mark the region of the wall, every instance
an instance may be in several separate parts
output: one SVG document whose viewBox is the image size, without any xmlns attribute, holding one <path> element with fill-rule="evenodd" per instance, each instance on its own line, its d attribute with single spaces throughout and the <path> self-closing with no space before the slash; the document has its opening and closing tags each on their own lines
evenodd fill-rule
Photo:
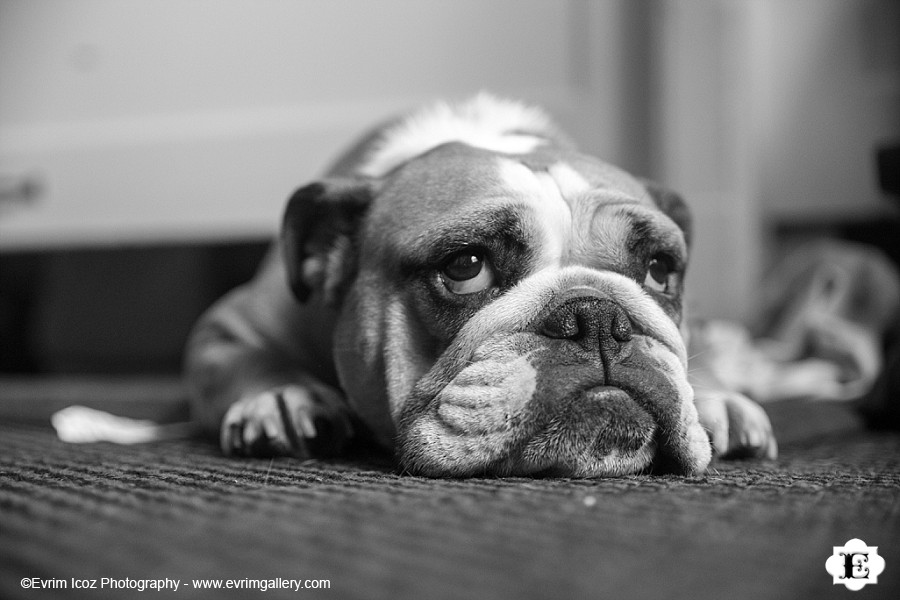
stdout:
<svg viewBox="0 0 900 600">
<path fill-rule="evenodd" d="M 433 97 L 458 97 L 485 88 L 546 105 L 587 151 L 681 190 L 693 208 L 698 233 L 690 275 L 693 314 L 745 319 L 751 312 L 773 225 L 788 220 L 880 218 L 893 213 L 874 186 L 870 153 L 875 142 L 900 135 L 900 4 L 891 0 L 391 0 L 368 1 L 273 0 L 0 0 L 0 250 L 6 258 L 31 251 L 40 254 L 121 247 L 150 247 L 262 241 L 274 232 L 284 200 L 293 188 L 315 177 L 344 145 L 373 122 Z M 96 286 L 77 294 L 104 303 L 103 277 L 66 277 L 42 286 L 60 296 L 70 295 L 58 282 L 96 281 Z M 137 267 L 116 284 L 145 290 Z M 195 284 L 189 274 L 168 291 Z"/>
<path fill-rule="evenodd" d="M 689 278 L 693 314 L 745 320 L 753 316 L 760 278 L 767 263 L 777 258 L 772 232 L 789 220 L 825 225 L 850 220 L 896 223 L 898 210 L 876 187 L 874 148 L 881 142 L 900 139 L 900 4 L 891 0 L 673 0 L 652 5 L 657 30 L 653 52 L 658 88 L 651 162 L 653 174 L 682 192 L 693 206 L 698 233 Z"/>
<path fill-rule="evenodd" d="M 273 233 L 283 201 L 294 187 L 316 176 L 338 151 L 363 129 L 394 113 L 435 97 L 464 95 L 486 88 L 547 103 L 571 122 L 576 101 L 571 82 L 569 30 L 581 3 L 540 0 L 392 0 L 343 2 L 271 0 L 3 0 L 0 8 L 0 172 L 9 188 L 28 177 L 43 191 L 34 203 L 6 213 L 0 221 L 0 247 L 15 247 L 145 241 L 249 238 Z"/>
<path fill-rule="evenodd" d="M 760 7 L 755 25 L 756 48 L 765 79 L 759 87 L 759 129 L 757 137 L 759 164 L 759 200 L 767 216 L 774 219 L 798 219 L 865 218 L 878 215 L 885 209 L 884 198 L 877 188 L 874 166 L 874 151 L 877 144 L 900 140 L 900 3 L 892 0 L 793 0 L 781 3 L 767 3 Z"/>
<path fill-rule="evenodd" d="M 395 0 L 364 1 L 275 0 L 0 0 L 0 336 L 4 341 L 0 370 L 70 372 L 176 369 L 189 322 L 229 284 L 248 274 L 247 264 L 276 230 L 285 197 L 296 187 L 317 176 L 341 148 L 376 121 L 433 98 L 462 96 L 484 89 L 546 105 L 585 149 L 642 171 L 647 135 L 635 135 L 648 105 L 639 98 L 646 72 L 633 69 L 633 59 L 644 54 L 643 3 L 540 0 Z"/>
</svg>

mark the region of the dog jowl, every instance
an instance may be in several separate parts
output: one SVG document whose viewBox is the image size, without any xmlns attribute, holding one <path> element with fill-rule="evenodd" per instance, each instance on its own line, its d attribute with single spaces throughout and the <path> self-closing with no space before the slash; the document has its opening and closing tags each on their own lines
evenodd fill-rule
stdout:
<svg viewBox="0 0 900 600">
<path fill-rule="evenodd" d="M 456 105 L 437 104 L 403 117 L 365 137 L 322 180 L 301 187 L 287 203 L 280 238 L 254 280 L 220 300 L 198 323 L 189 343 L 186 363 L 197 419 L 219 435 L 224 452 L 241 455 L 282 454 L 337 455 L 354 436 L 364 436 L 394 450 L 404 471 L 433 476 L 536 474 L 596 476 L 642 472 L 701 473 L 714 453 L 774 456 L 775 444 L 765 412 L 741 395 L 706 388 L 696 395 L 690 383 L 682 328 L 682 297 L 691 236 L 689 212 L 679 196 L 578 151 L 540 110 L 484 95 Z"/>
</svg>

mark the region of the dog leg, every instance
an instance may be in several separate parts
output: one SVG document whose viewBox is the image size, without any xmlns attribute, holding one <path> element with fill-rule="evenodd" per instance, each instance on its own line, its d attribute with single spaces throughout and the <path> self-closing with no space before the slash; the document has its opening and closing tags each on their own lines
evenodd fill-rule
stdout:
<svg viewBox="0 0 900 600">
<path fill-rule="evenodd" d="M 194 420 L 209 434 L 217 435 L 225 454 L 248 456 L 293 455 L 303 457 L 332 455 L 340 451 L 353 433 L 344 396 L 333 386 L 334 375 L 322 367 L 331 350 L 327 344 L 320 350 L 308 340 L 330 340 L 328 316 L 307 307 L 301 311 L 285 285 L 286 275 L 274 252 L 253 281 L 233 291 L 208 310 L 195 327 L 188 342 L 185 369 Z"/>
<path fill-rule="evenodd" d="M 739 393 L 719 389 L 695 388 L 695 404 L 701 424 L 708 433 L 715 453 L 724 458 L 737 458 L 760 457 L 775 459 L 778 453 L 777 445 L 769 418 L 761 406 Z"/>
<path fill-rule="evenodd" d="M 353 434 L 353 427 L 349 416 L 342 406 L 341 395 L 331 387 L 315 382 L 282 386 L 246 396 L 231 405 L 221 424 L 220 441 L 223 452 L 227 454 L 247 456 L 269 456 L 288 455 L 305 458 L 315 456 L 320 457 L 338 455 Z"/>
</svg>

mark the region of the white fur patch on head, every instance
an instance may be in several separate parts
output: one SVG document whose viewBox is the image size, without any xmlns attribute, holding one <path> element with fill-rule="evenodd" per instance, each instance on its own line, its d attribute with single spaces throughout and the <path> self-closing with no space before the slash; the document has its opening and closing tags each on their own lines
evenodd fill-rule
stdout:
<svg viewBox="0 0 900 600">
<path fill-rule="evenodd" d="M 533 209 L 533 213 L 540 223 L 539 229 L 543 237 L 542 242 L 541 268 L 560 264 L 566 251 L 567 239 L 572 233 L 573 206 L 577 205 L 580 196 L 590 191 L 591 185 L 585 178 L 565 162 L 558 162 L 549 166 L 546 171 L 533 171 L 522 163 L 502 158 L 498 160 L 499 177 L 516 201 L 526 203 Z"/>
<path fill-rule="evenodd" d="M 542 237 L 541 268 L 559 263 L 564 252 L 564 241 L 571 227 L 571 211 L 554 179 L 546 172 L 536 173 L 522 163 L 501 158 L 498 162 L 498 175 L 514 202 L 521 202 L 531 207 L 534 217 L 541 223 L 534 228 L 539 231 Z"/>
<path fill-rule="evenodd" d="M 554 127 L 550 119 L 542 110 L 513 101 L 501 99 L 486 93 L 481 93 L 460 104 L 436 103 L 410 115 L 388 129 L 378 144 L 361 166 L 358 173 L 371 177 L 381 177 L 402 164 L 445 143 L 460 142 L 479 148 L 507 154 L 527 154 L 554 134 Z"/>
<path fill-rule="evenodd" d="M 578 195 L 586 192 L 591 189 L 590 183 L 580 174 L 567 164 L 563 162 L 557 162 L 548 167 L 546 171 L 534 171 L 523 164 L 514 160 L 500 159 L 497 164 L 500 178 L 510 191 L 517 194 L 541 197 L 546 201 L 557 200 L 563 200 L 570 205 Z"/>
<path fill-rule="evenodd" d="M 562 196 L 571 204 L 576 196 L 588 192 L 591 188 L 590 182 L 568 164 L 564 162 L 557 162 L 549 167 L 548 173 L 559 189 Z"/>
</svg>

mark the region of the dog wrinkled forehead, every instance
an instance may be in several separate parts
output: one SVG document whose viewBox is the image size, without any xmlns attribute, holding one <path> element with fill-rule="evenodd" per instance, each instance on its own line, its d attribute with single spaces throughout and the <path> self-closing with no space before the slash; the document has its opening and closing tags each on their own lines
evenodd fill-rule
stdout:
<svg viewBox="0 0 900 600">
<path fill-rule="evenodd" d="M 458 105 L 439 104 L 415 113 L 387 128 L 364 162 L 360 172 L 380 179 L 379 194 L 369 213 L 369 230 L 378 232 L 389 225 L 396 233 L 393 243 L 402 248 L 420 247 L 424 241 L 444 237 L 477 245 L 479 238 L 472 233 L 483 223 L 496 222 L 498 214 L 517 215 L 513 221 L 504 221 L 520 232 L 521 243 L 539 251 L 535 269 L 574 264 L 641 275 L 642 264 L 661 249 L 681 260 L 686 254 L 685 238 L 679 225 L 662 212 L 645 184 L 621 169 L 581 152 L 559 134 L 547 116 L 541 110 L 483 95 Z M 485 224 L 481 231 L 488 237 L 493 229 Z"/>
<path fill-rule="evenodd" d="M 540 151 L 523 156 L 507 155 L 455 142 L 442 145 L 404 164 L 387 177 L 370 212 L 369 225 L 376 231 L 389 225 L 395 232 L 395 242 L 405 247 L 413 246 L 418 238 L 435 237 L 457 220 L 469 227 L 500 213 L 515 214 L 523 227 L 534 235 L 542 250 L 542 265 L 576 263 L 608 268 L 628 263 L 638 236 L 646 242 L 664 240 L 680 254 L 685 254 L 683 235 L 677 225 L 659 211 L 641 183 L 625 173 L 594 159 L 572 152 Z"/>
<path fill-rule="evenodd" d="M 545 192 L 556 186 L 568 203 L 579 193 L 591 189 L 607 193 L 603 200 L 627 199 L 645 204 L 653 204 L 644 186 L 627 173 L 609 164 L 577 151 L 571 141 L 562 134 L 547 114 L 539 108 L 482 93 L 460 104 L 437 103 L 406 116 L 385 129 L 373 143 L 356 173 L 364 177 L 385 180 L 391 179 L 397 172 L 446 146 L 456 147 L 456 152 L 449 152 L 427 166 L 430 171 L 443 171 L 445 178 L 469 178 L 485 184 L 489 180 L 509 188 L 531 188 L 532 192 L 540 191 L 534 186 L 535 178 L 528 173 L 536 173 Z M 476 157 L 481 163 L 471 160 L 464 164 L 448 160 L 458 158 L 463 147 L 471 150 L 469 158 Z M 507 161 L 492 159 L 506 156 Z M 485 170 L 489 162 L 493 172 Z"/>
<path fill-rule="evenodd" d="M 633 265 L 643 263 L 656 252 L 664 251 L 681 261 L 686 258 L 687 250 L 684 234 L 677 224 L 659 210 L 643 185 L 625 172 L 590 157 L 569 153 L 544 158 L 544 162 L 537 161 L 531 156 L 521 159 L 497 158 L 497 171 L 511 203 L 524 208 L 534 221 L 542 241 L 542 266 L 576 264 L 622 272 L 641 269 Z"/>
</svg>

